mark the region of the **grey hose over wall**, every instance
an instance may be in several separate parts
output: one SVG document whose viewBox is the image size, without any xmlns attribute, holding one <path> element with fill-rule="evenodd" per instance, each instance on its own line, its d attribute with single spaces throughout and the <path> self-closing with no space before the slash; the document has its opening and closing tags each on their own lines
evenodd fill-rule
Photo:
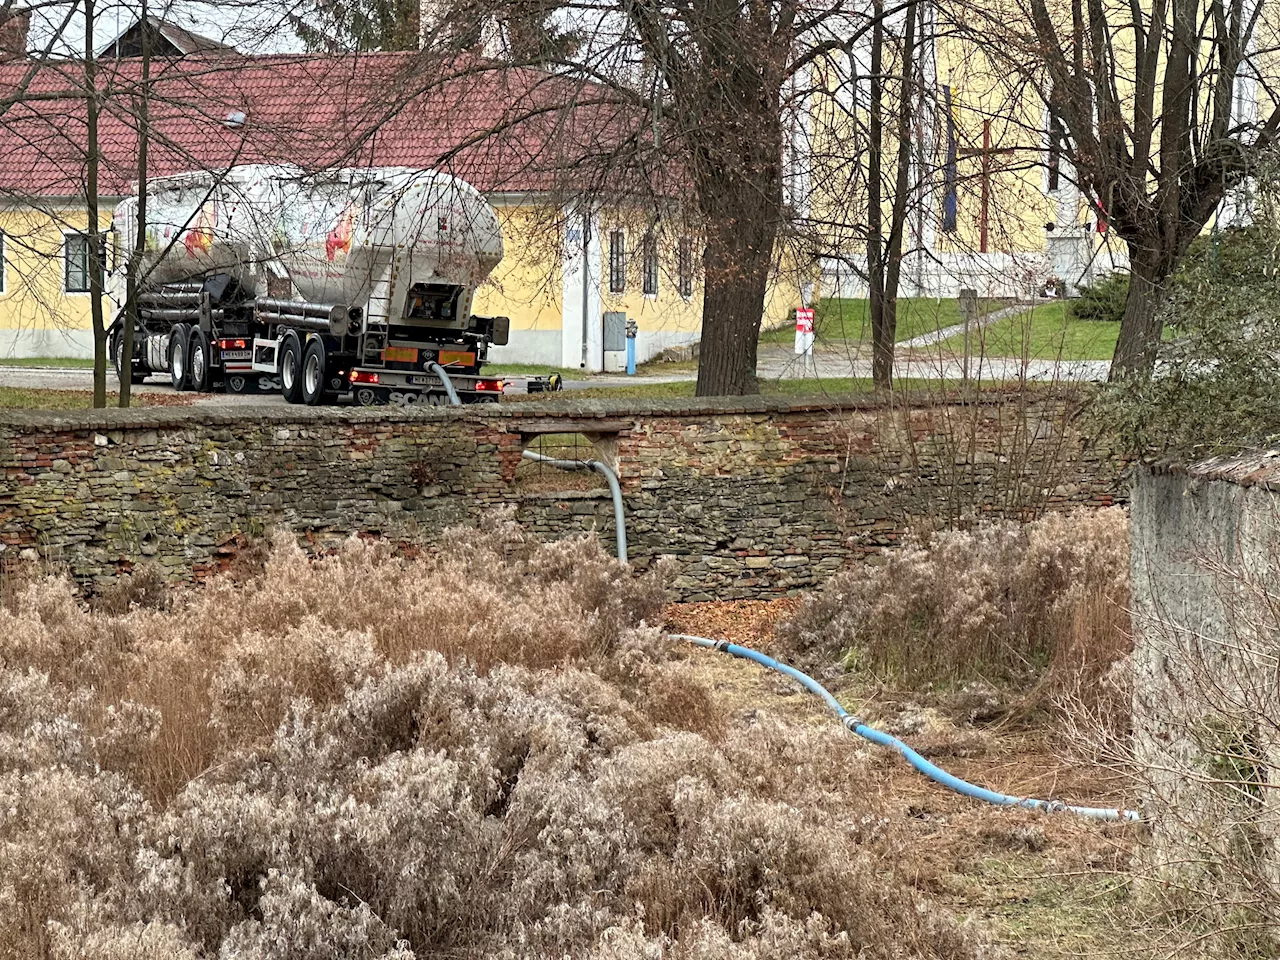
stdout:
<svg viewBox="0 0 1280 960">
<path fill-rule="evenodd" d="M 873 743 L 895 750 L 918 771 L 941 785 L 963 795 L 995 805 L 1019 807 L 1047 812 L 1070 812 L 1087 818 L 1112 821 L 1132 822 L 1141 819 L 1137 811 L 1114 808 L 1069 805 L 1058 801 L 1010 795 L 987 789 L 961 779 L 933 764 L 901 740 L 866 725 L 850 714 L 826 688 L 804 673 L 750 648 L 687 634 L 668 634 L 673 638 L 749 660 L 790 678 L 821 698 L 849 731 Z M 608 466 L 596 460 L 560 460 L 527 450 L 522 453 L 524 458 L 566 470 L 594 469 L 607 478 L 614 498 L 618 557 L 623 563 L 628 562 L 622 499 L 617 477 Z"/>
<path fill-rule="evenodd" d="M 624 563 L 628 562 L 627 546 L 623 502 L 619 482 L 615 473 L 605 464 L 598 460 L 559 459 L 548 457 L 531 450 L 525 450 L 522 455 L 526 459 L 564 470 L 594 470 L 604 476 L 610 487 L 614 506 L 617 552 L 618 559 Z"/>
<path fill-rule="evenodd" d="M 461 405 L 461 401 L 446 370 L 439 364 L 434 361 L 427 365 L 427 370 L 436 374 L 441 378 L 443 384 L 451 405 Z"/>
</svg>

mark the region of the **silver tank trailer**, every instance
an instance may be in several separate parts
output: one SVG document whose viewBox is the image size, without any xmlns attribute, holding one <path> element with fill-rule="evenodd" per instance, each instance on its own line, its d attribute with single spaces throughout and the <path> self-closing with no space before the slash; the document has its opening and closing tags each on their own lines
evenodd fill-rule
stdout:
<svg viewBox="0 0 1280 960">
<path fill-rule="evenodd" d="M 341 169 L 316 176 L 286 165 L 243 165 L 218 173 L 198 172 L 149 180 L 145 253 L 138 272 L 142 290 L 197 281 L 220 273 L 233 279 L 246 294 L 313 304 L 338 305 L 406 324 L 405 304 L 414 285 L 445 284 L 463 288 L 453 317 L 431 319 L 430 326 L 466 329 L 474 290 L 503 258 L 502 236 L 496 213 L 479 192 L 459 178 L 431 171 L 397 167 Z M 137 198 L 127 198 L 116 207 L 114 223 L 122 248 L 130 248 L 136 229 Z M 112 298 L 124 304 L 124 265 L 113 275 Z"/>
</svg>

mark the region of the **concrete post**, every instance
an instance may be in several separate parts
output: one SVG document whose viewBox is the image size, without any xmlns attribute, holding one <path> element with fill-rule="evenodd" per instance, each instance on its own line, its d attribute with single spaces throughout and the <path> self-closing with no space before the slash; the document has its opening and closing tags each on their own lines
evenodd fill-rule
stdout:
<svg viewBox="0 0 1280 960">
<path fill-rule="evenodd" d="M 961 315 L 963 326 L 963 353 L 962 382 L 967 385 L 970 378 L 970 337 L 971 327 L 975 326 L 978 318 L 977 297 L 977 290 L 967 288 L 959 290 L 959 311 Z"/>
</svg>

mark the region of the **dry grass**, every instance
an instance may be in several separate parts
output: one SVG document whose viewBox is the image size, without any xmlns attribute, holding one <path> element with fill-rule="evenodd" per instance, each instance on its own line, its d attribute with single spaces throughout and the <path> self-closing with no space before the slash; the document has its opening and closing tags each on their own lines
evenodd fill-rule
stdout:
<svg viewBox="0 0 1280 960">
<path fill-rule="evenodd" d="M 886 824 L 903 842 L 904 857 L 900 864 L 915 888 L 986 931 L 994 943 L 1007 948 L 1010 955 L 1048 960 L 1142 955 L 1134 949 L 1145 932 L 1129 896 L 1127 869 L 1138 832 L 1127 827 L 990 807 L 952 793 L 913 772 L 893 753 L 864 745 L 865 764 L 857 776 L 840 786 L 843 796 L 873 803 Z M 1054 728 L 1032 724 L 1014 731 L 971 721 L 952 694 L 935 691 L 893 691 L 849 674 L 827 681 L 838 697 L 880 727 L 902 735 L 927 756 L 963 778 L 1006 792 L 1109 804 L 1128 803 L 1128 782 L 1064 755 Z M 734 723 L 762 723 L 780 717 L 797 727 L 820 731 L 834 726 L 822 703 L 775 675 L 744 662 L 696 649 L 687 655 L 686 667 L 734 711 Z M 668 611 L 669 620 L 694 633 L 719 634 L 706 628 L 715 621 L 733 619 L 739 603 L 681 605 Z M 744 642 L 764 624 L 790 616 L 791 602 L 746 607 L 747 628 L 736 639 Z"/>
<path fill-rule="evenodd" d="M 799 658 L 825 663 L 843 655 L 849 668 L 910 689 L 935 684 L 954 686 L 977 680 L 1038 689 L 1047 695 L 1097 679 L 1129 651 L 1128 521 L 1123 509 L 1048 515 L 1027 525 L 1005 520 L 966 531 L 944 531 L 925 538 L 909 538 L 901 548 L 887 553 L 883 565 L 840 574 L 807 601 L 778 631 L 784 647 Z"/>
<path fill-rule="evenodd" d="M 0 615 L 0 938 L 0 956 L 23 958 L 263 958 L 556 957 L 626 960 L 665 956 L 703 960 L 797 960 L 978 957 L 982 938 L 958 925 L 913 883 L 915 853 L 883 814 L 883 798 L 849 785 L 868 782 L 868 758 L 840 728 L 761 715 L 737 722 L 698 673 L 671 659 L 655 624 L 662 616 L 662 570 L 636 579 L 590 539 L 539 545 L 501 518 L 481 530 L 450 532 L 459 549 L 444 557 L 396 558 L 383 546 L 353 539 L 337 557 L 309 561 L 289 537 L 278 540 L 261 577 L 238 586 L 222 580 L 174 598 L 138 583 L 89 609 L 63 580 L 41 579 L 20 590 Z"/>
<path fill-rule="evenodd" d="M 92 395 L 91 391 L 12 387 L 0 386 L 0 409 L 44 409 L 67 410 L 92 408 Z M 198 395 L 190 393 L 150 392 L 134 392 L 132 402 L 138 406 L 187 406 L 197 402 Z M 118 393 L 107 393 L 107 407 L 115 407 L 118 403 Z"/>
</svg>

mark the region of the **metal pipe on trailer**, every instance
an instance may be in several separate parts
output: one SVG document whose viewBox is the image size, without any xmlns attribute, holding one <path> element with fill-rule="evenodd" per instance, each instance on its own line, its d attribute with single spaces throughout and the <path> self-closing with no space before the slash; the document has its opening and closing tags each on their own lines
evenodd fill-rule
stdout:
<svg viewBox="0 0 1280 960">
<path fill-rule="evenodd" d="M 188 322 L 199 318 L 199 308 L 184 309 L 173 305 L 159 308 L 140 307 L 139 311 L 143 319 L 162 321 Z M 210 315 L 213 320 L 222 320 L 225 316 L 225 311 L 219 308 L 212 311 Z"/>
<path fill-rule="evenodd" d="M 255 301 L 255 313 L 259 320 L 267 322 L 292 326 L 298 329 L 333 336 L 342 336 L 352 331 L 353 312 L 348 306 L 339 304 L 316 304 L 274 299 L 262 298 Z"/>
<path fill-rule="evenodd" d="M 348 306 L 337 304 L 321 304 L 272 298 L 259 298 L 254 303 L 260 312 L 275 316 L 296 317 L 300 316 L 330 319 L 345 317 L 348 310 Z"/>
<path fill-rule="evenodd" d="M 199 308 L 202 295 L 198 292 L 161 292 L 138 295 L 138 302 L 140 307 L 153 307 L 168 308 L 186 306 Z"/>
</svg>

